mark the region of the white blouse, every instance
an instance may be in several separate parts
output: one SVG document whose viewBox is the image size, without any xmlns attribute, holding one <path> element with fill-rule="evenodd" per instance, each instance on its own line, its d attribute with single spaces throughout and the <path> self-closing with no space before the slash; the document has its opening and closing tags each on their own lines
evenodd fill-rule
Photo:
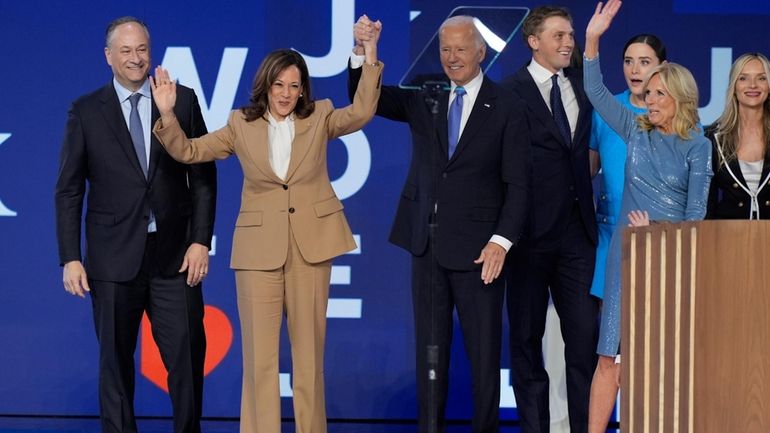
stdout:
<svg viewBox="0 0 770 433">
<path fill-rule="evenodd" d="M 281 121 L 277 121 L 268 110 L 267 114 L 267 119 L 269 123 L 268 133 L 269 147 L 269 160 L 272 168 L 276 175 L 282 180 L 286 180 L 291 154 L 292 144 L 295 132 L 294 119 L 294 114 L 292 113 Z"/>
</svg>

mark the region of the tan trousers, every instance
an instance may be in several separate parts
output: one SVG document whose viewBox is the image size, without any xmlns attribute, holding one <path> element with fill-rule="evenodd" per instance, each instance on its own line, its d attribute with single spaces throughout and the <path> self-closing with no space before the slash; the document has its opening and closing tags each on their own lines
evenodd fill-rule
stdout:
<svg viewBox="0 0 770 433">
<path fill-rule="evenodd" d="M 294 416 L 297 433 L 327 433 L 325 405 L 323 369 L 326 316 L 331 270 L 331 260 L 317 264 L 305 263 L 291 234 L 291 238 L 287 260 L 283 267 L 272 271 L 235 270 L 237 298 L 242 334 L 243 372 L 240 433 L 279 433 L 281 429 L 279 378 L 279 343 L 282 318 L 286 311 L 289 338 L 291 342 Z"/>
</svg>

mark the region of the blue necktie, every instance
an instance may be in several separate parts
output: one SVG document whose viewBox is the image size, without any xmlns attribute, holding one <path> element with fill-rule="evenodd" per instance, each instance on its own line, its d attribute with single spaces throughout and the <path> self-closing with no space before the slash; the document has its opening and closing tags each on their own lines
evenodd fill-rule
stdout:
<svg viewBox="0 0 770 433">
<path fill-rule="evenodd" d="M 553 117 L 565 143 L 570 147 L 572 143 L 571 136 L 571 132 L 568 119 L 562 101 L 560 89 L 558 83 L 558 74 L 554 74 L 551 78 L 552 84 L 552 88 L 550 94 L 550 103 Z"/>
<path fill-rule="evenodd" d="M 460 130 L 463 107 L 463 97 L 466 93 L 465 89 L 461 86 L 457 86 L 454 91 L 455 93 L 455 98 L 450 107 L 449 111 L 448 134 L 448 157 L 451 158 L 456 149 L 460 134 Z"/>
<path fill-rule="evenodd" d="M 145 142 L 142 124 L 140 118 L 137 108 L 138 102 L 142 95 L 137 92 L 129 97 L 131 108 L 129 119 L 129 129 L 133 144 L 136 153 L 141 167 L 146 178 L 148 173 L 146 155 Z"/>
<path fill-rule="evenodd" d="M 147 179 L 148 173 L 144 134 L 140 117 L 137 108 L 138 102 L 142 95 L 137 92 L 129 97 L 131 104 L 131 109 L 129 119 L 129 130 L 132 140 L 140 165 L 145 176 Z M 149 217 L 149 230 L 154 232 L 153 224 L 155 223 L 155 219 L 154 214 L 151 209 Z"/>
</svg>

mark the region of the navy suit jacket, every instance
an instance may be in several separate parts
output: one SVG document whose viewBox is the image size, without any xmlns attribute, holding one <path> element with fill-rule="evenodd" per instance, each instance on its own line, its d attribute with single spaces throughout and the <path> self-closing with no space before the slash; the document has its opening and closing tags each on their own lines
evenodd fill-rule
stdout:
<svg viewBox="0 0 770 433">
<path fill-rule="evenodd" d="M 55 196 L 58 244 L 61 264 L 81 258 L 81 220 L 87 183 L 87 209 L 85 219 L 86 243 L 85 267 L 89 278 L 106 281 L 128 281 L 136 276 L 141 266 L 145 248 L 150 210 L 154 213 L 157 229 L 157 254 L 161 273 L 170 277 L 178 272 L 187 248 L 193 241 L 210 247 L 214 223 L 216 191 L 216 170 L 214 162 L 190 166 L 173 161 L 151 133 L 150 160 L 147 179 L 143 174 L 114 87 L 111 83 L 74 101 L 70 108 L 60 156 L 60 163 Z M 175 113 L 186 133 L 192 137 L 199 137 L 207 132 L 195 94 L 191 89 L 178 85 Z M 158 119 L 159 113 L 153 101 L 151 126 Z"/>
<path fill-rule="evenodd" d="M 572 208 L 577 200 L 583 225 L 590 240 L 597 244 L 597 230 L 589 165 L 589 143 L 591 127 L 592 108 L 583 90 L 582 71 L 569 68 L 564 70 L 566 77 L 570 80 L 579 105 L 579 115 L 571 146 L 565 143 L 548 107 L 531 75 L 525 66 L 503 82 L 502 86 L 527 103 L 527 115 L 531 137 L 533 166 L 532 195 L 529 218 L 524 236 L 523 243 L 538 250 L 553 250 L 559 246 Z"/>
<path fill-rule="evenodd" d="M 428 246 L 428 222 L 435 208 L 438 225 L 435 248 L 437 262 L 447 268 L 457 270 L 479 269 L 473 262 L 494 234 L 502 236 L 515 243 L 519 238 L 527 215 L 531 164 L 529 138 L 524 103 L 484 76 L 477 99 L 452 157 L 448 157 L 447 119 L 449 95 L 446 91 L 434 96 L 420 91 L 383 86 L 376 114 L 392 120 L 408 123 L 412 134 L 412 157 L 390 236 L 390 241 L 417 256 L 424 255 Z M 349 92 L 354 94 L 360 69 L 350 69 Z"/>
</svg>

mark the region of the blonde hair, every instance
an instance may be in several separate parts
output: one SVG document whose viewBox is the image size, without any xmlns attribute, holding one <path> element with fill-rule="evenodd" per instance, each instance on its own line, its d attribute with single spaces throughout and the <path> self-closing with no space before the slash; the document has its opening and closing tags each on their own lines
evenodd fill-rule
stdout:
<svg viewBox="0 0 770 433">
<path fill-rule="evenodd" d="M 770 63 L 766 57 L 759 53 L 747 53 L 737 58 L 730 69 L 729 82 L 726 94 L 726 102 L 724 111 L 715 123 L 715 132 L 719 134 L 721 147 L 724 160 L 720 160 L 720 166 L 737 158 L 738 137 L 740 124 L 739 105 L 736 93 L 736 85 L 739 77 L 744 68 L 749 62 L 757 59 L 762 65 L 766 75 L 770 80 Z M 763 103 L 763 135 L 765 147 L 765 155 L 770 154 L 770 96 Z"/>
<path fill-rule="evenodd" d="M 691 138 L 690 132 L 698 129 L 699 118 L 698 111 L 698 92 L 697 85 L 690 71 L 679 64 L 665 62 L 653 69 L 644 82 L 643 91 L 646 94 L 650 80 L 657 75 L 675 103 L 675 112 L 672 124 L 672 129 L 680 138 L 687 140 Z M 650 122 L 648 114 L 638 116 L 637 121 L 640 128 L 647 131 L 652 131 L 656 127 Z"/>
</svg>

